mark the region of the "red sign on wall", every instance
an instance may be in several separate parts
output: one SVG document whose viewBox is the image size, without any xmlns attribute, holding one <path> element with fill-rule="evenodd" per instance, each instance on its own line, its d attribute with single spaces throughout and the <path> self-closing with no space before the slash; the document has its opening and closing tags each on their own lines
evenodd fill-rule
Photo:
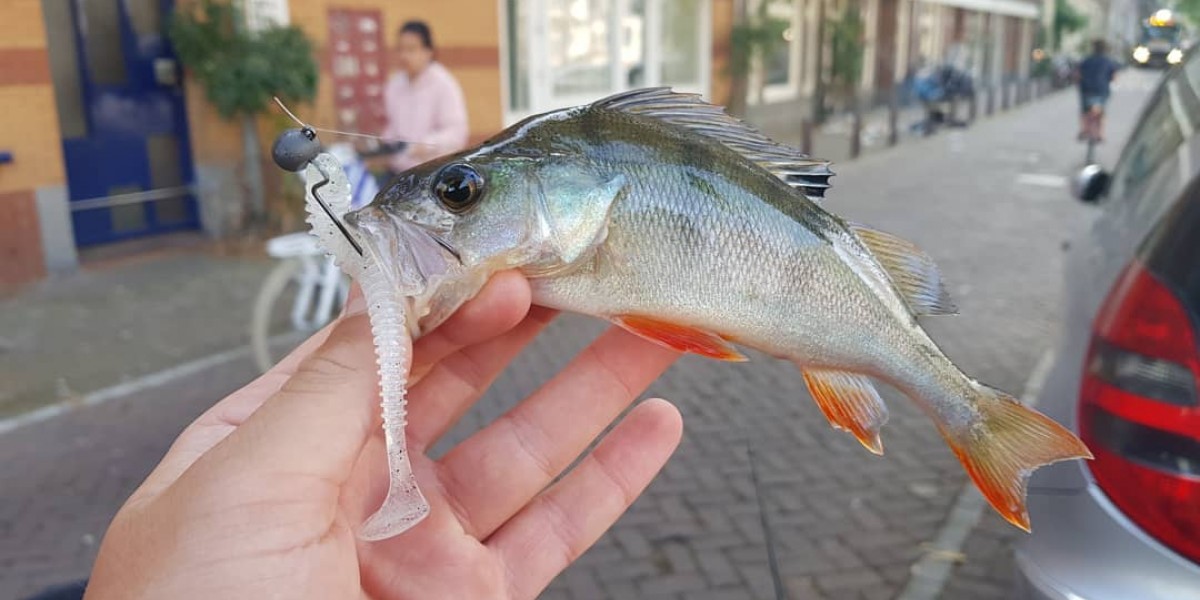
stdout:
<svg viewBox="0 0 1200 600">
<path fill-rule="evenodd" d="M 380 133 L 386 121 L 383 102 L 383 94 L 386 72 L 386 55 L 383 38 L 382 19 L 380 11 L 362 10 L 330 9 L 329 17 L 330 68 L 338 126 L 342 130 L 375 135 Z"/>
</svg>

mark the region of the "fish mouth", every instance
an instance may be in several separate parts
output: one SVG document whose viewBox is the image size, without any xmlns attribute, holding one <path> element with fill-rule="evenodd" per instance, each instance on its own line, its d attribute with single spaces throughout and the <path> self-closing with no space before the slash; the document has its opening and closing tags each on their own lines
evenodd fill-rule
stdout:
<svg viewBox="0 0 1200 600">
<path fill-rule="evenodd" d="M 366 257 L 379 266 L 381 272 L 398 295 L 409 299 L 416 309 L 435 292 L 442 282 L 460 272 L 464 268 L 461 253 L 444 238 L 428 228 L 375 206 L 367 206 L 346 214 L 343 219 L 363 247 Z"/>
</svg>

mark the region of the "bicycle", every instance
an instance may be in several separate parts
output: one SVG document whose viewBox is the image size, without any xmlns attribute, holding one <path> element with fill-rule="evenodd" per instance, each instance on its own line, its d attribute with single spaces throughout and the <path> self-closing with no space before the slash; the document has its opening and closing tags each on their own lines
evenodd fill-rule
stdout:
<svg viewBox="0 0 1200 600">
<path fill-rule="evenodd" d="M 338 315 L 348 296 L 350 281 L 335 264 L 332 257 L 326 256 L 310 233 L 305 231 L 278 236 L 267 241 L 266 248 L 268 255 L 279 260 L 279 264 L 265 278 L 254 303 L 249 329 L 251 350 L 257 367 L 264 372 L 303 339 L 334 319 Z M 351 184 L 352 206 L 357 208 L 370 202 L 379 191 L 379 184 L 367 168 L 364 158 L 400 152 L 405 147 L 402 143 L 378 145 L 369 151 L 356 152 L 351 144 L 332 144 L 326 150 L 342 163 Z M 280 307 L 290 305 L 287 323 L 291 332 L 277 337 L 271 335 L 281 324 L 276 321 Z"/>
<path fill-rule="evenodd" d="M 1085 164 L 1094 164 L 1096 147 L 1102 140 L 1102 135 L 1101 130 L 1104 113 L 1104 108 L 1102 103 L 1094 103 L 1089 106 L 1084 118 L 1084 127 L 1081 135 L 1082 141 L 1086 142 Z"/>
</svg>

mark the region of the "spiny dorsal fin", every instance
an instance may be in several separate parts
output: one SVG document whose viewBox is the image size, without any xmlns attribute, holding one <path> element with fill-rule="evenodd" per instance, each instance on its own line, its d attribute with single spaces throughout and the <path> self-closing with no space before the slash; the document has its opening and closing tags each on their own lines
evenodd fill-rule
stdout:
<svg viewBox="0 0 1200 600">
<path fill-rule="evenodd" d="M 775 142 L 745 123 L 726 113 L 722 107 L 707 103 L 699 95 L 673 92 L 669 87 L 639 89 L 621 93 L 600 100 L 592 104 L 592 108 L 619 111 L 653 118 L 682 127 L 720 142 L 771 172 L 815 201 L 823 198 L 833 172 L 829 169 L 829 162 L 810 157 L 793 148 Z"/>
<path fill-rule="evenodd" d="M 880 263 L 914 314 L 920 316 L 957 314 L 957 310 L 944 286 L 941 275 L 936 265 L 930 257 L 911 243 L 887 233 L 854 223 L 848 227 L 870 251 Z"/>
</svg>

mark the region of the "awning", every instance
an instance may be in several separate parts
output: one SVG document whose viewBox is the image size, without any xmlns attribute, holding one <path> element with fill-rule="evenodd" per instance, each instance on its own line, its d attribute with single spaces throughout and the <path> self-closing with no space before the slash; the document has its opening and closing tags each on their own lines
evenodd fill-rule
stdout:
<svg viewBox="0 0 1200 600">
<path fill-rule="evenodd" d="M 917 0 L 923 2 L 961 8 L 980 12 L 1033 19 L 1040 18 L 1040 6 L 1019 0 Z"/>
</svg>

